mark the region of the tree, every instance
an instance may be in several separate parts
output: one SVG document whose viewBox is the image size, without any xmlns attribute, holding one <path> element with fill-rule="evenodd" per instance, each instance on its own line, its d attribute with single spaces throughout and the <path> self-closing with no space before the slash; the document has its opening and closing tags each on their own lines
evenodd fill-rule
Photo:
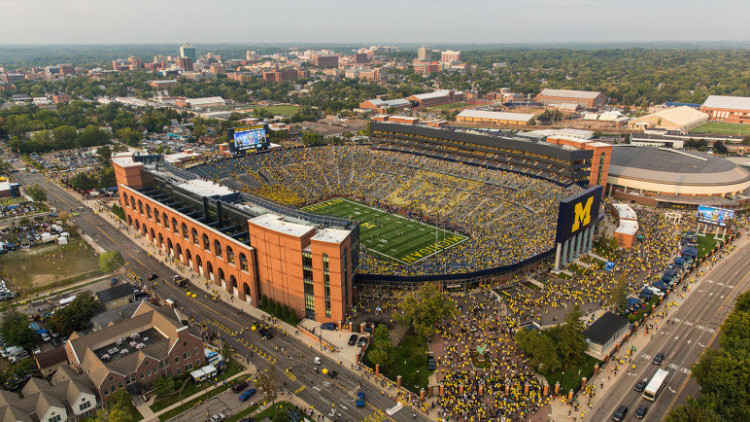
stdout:
<svg viewBox="0 0 750 422">
<path fill-rule="evenodd" d="M 307 132 L 302 135 L 302 142 L 307 146 L 314 146 L 325 145 L 327 144 L 326 140 L 322 134 L 313 132 Z"/>
<path fill-rule="evenodd" d="M 718 140 L 714 142 L 713 147 L 713 151 L 718 154 L 727 154 L 728 150 L 722 141 Z"/>
<path fill-rule="evenodd" d="M 16 311 L 8 311 L 3 316 L 2 324 L 0 326 L 0 333 L 5 340 L 10 344 L 20 346 L 29 351 L 34 346 L 35 340 L 35 334 L 29 326 L 27 316 Z"/>
<path fill-rule="evenodd" d="M 176 391 L 176 383 L 174 377 L 165 376 L 161 376 L 154 381 L 153 393 L 157 396 L 161 397 L 169 395 Z"/>
<path fill-rule="evenodd" d="M 583 334 L 584 327 L 581 321 L 582 313 L 577 303 L 566 316 L 565 319 L 566 323 L 560 328 L 558 350 L 565 366 L 570 362 L 578 360 L 584 354 L 588 347 Z"/>
<path fill-rule="evenodd" d="M 76 298 L 68 305 L 57 310 L 48 323 L 49 328 L 63 336 L 68 336 L 74 331 L 80 331 L 86 329 L 89 325 L 90 319 L 104 308 L 103 304 L 96 300 L 90 292 L 86 291 L 78 294 Z"/>
<path fill-rule="evenodd" d="M 741 142 L 742 145 L 750 145 L 750 136 L 745 136 Z"/>
<path fill-rule="evenodd" d="M 140 143 L 141 136 L 139 132 L 134 129 L 129 127 L 124 127 L 126 128 L 118 129 L 115 133 L 116 138 L 125 143 L 131 146 L 138 147 Z"/>
<path fill-rule="evenodd" d="M 97 188 L 98 184 L 96 178 L 86 173 L 78 173 L 67 182 L 71 185 L 70 186 L 79 191 L 91 190 Z"/>
<path fill-rule="evenodd" d="M 124 259 L 119 251 L 110 251 L 102 253 L 99 257 L 100 267 L 100 271 L 103 273 L 109 273 L 115 271 L 124 265 Z"/>
<path fill-rule="evenodd" d="M 271 401 L 275 398 L 276 393 L 278 389 L 278 381 L 276 377 L 276 365 L 272 363 L 270 367 L 256 376 L 255 383 L 258 388 L 263 394 L 266 402 Z"/>
<path fill-rule="evenodd" d="M 388 328 L 384 325 L 379 325 L 375 331 L 373 339 L 372 348 L 368 354 L 369 358 L 374 364 L 378 364 L 382 366 L 386 366 L 390 365 L 395 357 L 394 350 L 395 349 L 391 341 Z"/>
<path fill-rule="evenodd" d="M 610 292 L 610 296 L 608 299 L 608 304 L 613 306 L 616 313 L 621 313 L 626 309 L 627 305 L 628 285 L 627 280 L 624 275 L 619 279 Z"/>
<path fill-rule="evenodd" d="M 91 422 L 135 422 L 135 419 L 130 412 L 119 408 L 113 408 L 103 408 L 97 411 L 96 415 L 92 418 L 87 420 Z"/>
<path fill-rule="evenodd" d="M 421 337 L 428 338 L 437 333 L 437 324 L 456 315 L 458 313 L 456 305 L 447 292 L 441 291 L 435 283 L 424 283 L 417 292 L 404 293 L 398 304 L 401 313 L 395 315 L 396 320 L 413 328 Z"/>
<path fill-rule="evenodd" d="M 37 202 L 45 201 L 47 199 L 46 192 L 43 188 L 36 183 L 32 184 L 34 185 L 26 187 L 26 191 L 33 200 Z"/>
<path fill-rule="evenodd" d="M 556 346 L 553 339 L 548 335 L 538 330 L 522 329 L 517 332 L 515 339 L 521 350 L 530 357 L 530 365 L 541 372 L 548 373 L 558 371 L 561 367 L 561 360 Z"/>
<path fill-rule="evenodd" d="M 697 400 L 695 398 L 689 397 L 686 403 L 672 408 L 668 415 L 667 415 L 664 422 L 720 422 L 721 418 L 712 409 L 705 407 Z"/>
<path fill-rule="evenodd" d="M 97 148 L 97 154 L 99 163 L 103 166 L 107 166 L 110 164 L 112 153 L 111 147 L 104 145 L 106 146 L 101 146 Z"/>
</svg>

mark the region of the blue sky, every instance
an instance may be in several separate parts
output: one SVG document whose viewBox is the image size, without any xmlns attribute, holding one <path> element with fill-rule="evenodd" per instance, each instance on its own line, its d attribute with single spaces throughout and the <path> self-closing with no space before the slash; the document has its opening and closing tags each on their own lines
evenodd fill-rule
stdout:
<svg viewBox="0 0 750 422">
<path fill-rule="evenodd" d="M 227 0 L 0 0 L 0 44 L 117 43 L 228 42 L 249 43 L 281 42 L 392 43 L 482 43 L 708 41 L 750 41 L 750 28 L 745 21 L 750 12 L 750 0 L 485 0 Z"/>
</svg>

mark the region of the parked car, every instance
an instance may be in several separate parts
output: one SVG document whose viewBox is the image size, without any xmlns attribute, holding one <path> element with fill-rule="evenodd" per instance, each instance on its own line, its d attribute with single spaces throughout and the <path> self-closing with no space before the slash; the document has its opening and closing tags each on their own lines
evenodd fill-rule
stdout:
<svg viewBox="0 0 750 422">
<path fill-rule="evenodd" d="M 361 336 L 363 337 L 360 337 L 358 342 L 357 345 L 361 347 L 366 345 L 368 341 L 367 337 L 365 336 Z"/>
<path fill-rule="evenodd" d="M 314 363 L 317 365 L 321 365 L 322 361 L 320 356 L 316 356 L 314 359 Z"/>
<path fill-rule="evenodd" d="M 321 324 L 320 328 L 324 330 L 336 330 L 338 324 L 330 322 L 329 323 L 325 323 Z"/>
<path fill-rule="evenodd" d="M 245 402 L 255 394 L 257 390 L 253 388 L 252 388 L 245 390 L 241 395 L 240 393 L 239 399 L 241 402 Z"/>
<path fill-rule="evenodd" d="M 226 419 L 226 415 L 223 413 L 219 413 L 211 416 L 210 421 L 213 422 L 220 422 Z"/>
<path fill-rule="evenodd" d="M 432 356 L 428 356 L 427 360 L 427 364 L 428 370 L 432 371 L 436 370 L 437 365 L 436 364 L 435 358 Z"/>
<path fill-rule="evenodd" d="M 247 382 L 241 382 L 236 384 L 231 388 L 234 393 L 239 393 L 249 386 Z"/>
<path fill-rule="evenodd" d="M 356 334 L 352 334 L 349 339 L 348 341 L 348 345 L 353 346 L 356 344 L 358 337 Z"/>
<path fill-rule="evenodd" d="M 627 413 L 628 409 L 625 405 L 620 405 L 615 411 L 613 414 L 612 419 L 617 422 L 622 421 L 625 417 Z"/>
</svg>

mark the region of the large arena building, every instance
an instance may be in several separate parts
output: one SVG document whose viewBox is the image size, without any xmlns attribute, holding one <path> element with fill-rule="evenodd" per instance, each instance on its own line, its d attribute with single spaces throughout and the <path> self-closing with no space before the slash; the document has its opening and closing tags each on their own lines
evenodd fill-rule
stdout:
<svg viewBox="0 0 750 422">
<path fill-rule="evenodd" d="M 608 176 L 608 195 L 620 199 L 633 201 L 641 204 L 657 206 L 708 204 L 735 208 L 748 202 L 747 191 L 750 186 L 750 172 L 727 159 L 697 152 L 690 152 L 667 149 L 623 145 L 613 147 Z"/>
</svg>

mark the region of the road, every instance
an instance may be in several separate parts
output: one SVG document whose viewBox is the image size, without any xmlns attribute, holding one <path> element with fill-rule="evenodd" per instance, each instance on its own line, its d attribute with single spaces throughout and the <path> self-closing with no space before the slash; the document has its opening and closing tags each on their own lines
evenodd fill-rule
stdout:
<svg viewBox="0 0 750 422">
<path fill-rule="evenodd" d="M 279 382 L 285 383 L 287 389 L 318 410 L 328 415 L 335 409 L 339 421 L 397 421 L 430 420 L 419 413 L 413 418 L 413 412 L 408 409 L 401 410 L 390 416 L 385 412 L 396 405 L 395 400 L 364 380 L 360 372 L 350 370 L 323 356 L 322 367 L 337 370 L 338 376 L 334 379 L 313 371 L 314 350 L 294 338 L 285 336 L 277 332 L 272 340 L 264 340 L 248 328 L 260 321 L 246 314 L 238 315 L 237 309 L 222 301 L 213 301 L 200 293 L 195 299 L 187 297 L 184 290 L 170 283 L 161 282 L 150 286 L 161 299 L 172 299 L 197 321 L 203 322 L 218 333 L 241 355 L 248 356 L 253 351 L 250 361 L 260 370 L 268 369 L 275 360 Z M 169 267 L 145 251 L 126 234 L 87 208 L 74 220 L 81 230 L 106 250 L 119 250 L 125 259 L 128 268 L 145 279 L 152 273 L 158 274 L 161 279 L 169 279 L 174 273 Z M 15 179 L 25 185 L 38 183 L 46 189 L 49 204 L 63 210 L 85 206 L 81 201 L 38 173 L 32 174 L 22 171 L 14 174 Z M 360 408 L 355 407 L 355 396 L 361 384 L 366 395 L 366 407 Z M 238 332 L 244 328 L 243 343 L 226 334 L 226 330 Z M 192 291 L 199 292 L 199 288 L 188 286 Z"/>
<path fill-rule="evenodd" d="M 668 316 L 675 323 L 662 322 L 646 347 L 634 354 L 635 360 L 623 369 L 627 372 L 621 379 L 587 415 L 587 420 L 598 421 L 611 420 L 611 415 L 618 406 L 622 404 L 628 407 L 627 421 L 638 407 L 643 404 L 650 406 L 645 421 L 661 421 L 672 406 L 683 402 L 689 397 L 698 395 L 698 386 L 690 376 L 690 368 L 698 359 L 705 348 L 710 347 L 717 341 L 721 323 L 733 308 L 735 298 L 750 288 L 750 260 L 746 259 L 750 251 L 749 242 L 721 261 L 699 282 L 691 286 L 693 290 L 687 300 L 675 311 L 670 311 Z M 669 371 L 666 385 L 653 403 L 645 399 L 633 387 L 639 379 L 650 380 L 659 367 Z M 666 355 L 664 362 L 659 366 L 652 363 L 653 357 L 661 351 Z M 631 368 L 634 362 L 636 369 Z"/>
</svg>

